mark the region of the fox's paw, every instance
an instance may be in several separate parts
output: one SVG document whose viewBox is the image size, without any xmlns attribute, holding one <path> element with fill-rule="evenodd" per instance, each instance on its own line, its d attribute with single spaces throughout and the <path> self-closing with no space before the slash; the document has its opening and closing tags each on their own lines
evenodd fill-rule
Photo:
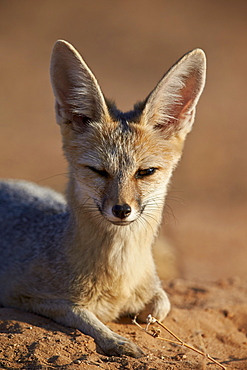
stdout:
<svg viewBox="0 0 247 370">
<path fill-rule="evenodd" d="M 146 305 L 145 309 L 138 315 L 138 321 L 145 322 L 149 314 L 150 314 L 154 317 L 159 321 L 163 321 L 169 312 L 171 307 L 169 299 L 165 291 L 161 288 L 159 288 L 153 297 L 150 303 Z"/>
<path fill-rule="evenodd" d="M 142 357 L 145 355 L 143 351 L 136 345 L 132 342 L 123 337 L 118 335 L 114 333 L 115 334 L 113 338 L 107 340 L 103 343 L 98 343 L 101 348 L 106 355 L 111 356 L 123 356 L 123 355 L 132 357 L 137 358 Z"/>
<path fill-rule="evenodd" d="M 151 315 L 160 321 L 163 321 L 169 312 L 171 307 L 169 299 L 166 293 L 163 289 L 160 289 L 153 298 L 152 303 L 152 308 Z"/>
</svg>

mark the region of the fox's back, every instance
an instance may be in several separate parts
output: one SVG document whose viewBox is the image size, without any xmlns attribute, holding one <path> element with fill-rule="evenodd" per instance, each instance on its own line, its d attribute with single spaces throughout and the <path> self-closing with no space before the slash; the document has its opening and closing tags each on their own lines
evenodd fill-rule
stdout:
<svg viewBox="0 0 247 370">
<path fill-rule="evenodd" d="M 61 238 L 68 219 L 67 207 L 66 202 L 63 196 L 49 189 L 24 181 L 17 181 L 10 180 L 0 182 L 0 272 L 4 270 L 8 265 L 20 260 L 25 261 L 34 258 L 38 251 L 49 249 L 56 246 Z"/>
</svg>

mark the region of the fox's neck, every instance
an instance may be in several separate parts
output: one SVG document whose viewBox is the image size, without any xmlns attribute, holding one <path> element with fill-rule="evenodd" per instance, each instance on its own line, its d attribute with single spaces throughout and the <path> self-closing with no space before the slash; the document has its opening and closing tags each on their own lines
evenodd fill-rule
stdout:
<svg viewBox="0 0 247 370">
<path fill-rule="evenodd" d="M 77 198 L 75 192 L 73 180 L 69 185 L 68 194 L 68 202 L 71 215 L 70 220 L 70 224 L 68 230 L 69 235 L 68 240 L 73 241 L 68 244 L 69 252 L 69 257 L 74 265 L 82 265 L 81 261 L 83 261 L 83 267 L 88 269 L 87 273 L 91 274 L 95 270 L 98 274 L 101 269 L 107 270 L 109 272 L 123 274 L 122 270 L 127 266 L 129 271 L 129 267 L 127 261 L 132 265 L 144 255 L 146 259 L 151 253 L 151 248 L 155 237 L 158 231 L 162 216 L 162 208 L 160 211 L 150 223 L 145 223 L 137 220 L 127 226 L 117 226 L 103 218 L 91 217 L 83 209 L 83 204 L 78 204 Z"/>
</svg>

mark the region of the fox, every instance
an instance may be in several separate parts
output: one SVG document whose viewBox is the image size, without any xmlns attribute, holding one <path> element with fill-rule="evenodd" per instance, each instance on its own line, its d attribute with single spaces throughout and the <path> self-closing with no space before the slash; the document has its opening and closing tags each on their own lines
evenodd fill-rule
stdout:
<svg viewBox="0 0 247 370">
<path fill-rule="evenodd" d="M 76 49 L 68 41 L 58 40 L 52 50 L 50 69 L 51 82 L 55 98 L 56 120 L 60 127 L 64 154 L 68 163 L 68 184 L 65 196 L 51 189 L 23 180 L 8 179 L 0 181 L 0 305 L 15 308 L 45 316 L 62 325 L 78 329 L 83 333 L 94 338 L 97 348 L 108 356 L 130 356 L 138 358 L 145 355 L 142 349 L 132 341 L 110 330 L 106 324 L 123 316 L 145 315 L 149 313 L 160 321 L 164 320 L 170 310 L 170 301 L 156 272 L 152 249 L 161 224 L 166 195 L 171 176 L 181 157 L 186 136 L 191 130 L 195 117 L 196 107 L 205 85 L 206 65 L 205 53 L 199 47 L 184 55 L 163 77 L 145 100 L 134 105 L 133 110 L 124 113 L 117 109 L 115 103 L 105 98 L 96 78 Z"/>
</svg>

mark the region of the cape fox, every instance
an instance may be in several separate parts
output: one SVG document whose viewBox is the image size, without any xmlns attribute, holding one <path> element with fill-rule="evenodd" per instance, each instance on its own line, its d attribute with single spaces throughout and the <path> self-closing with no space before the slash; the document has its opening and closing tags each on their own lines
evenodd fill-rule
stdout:
<svg viewBox="0 0 247 370">
<path fill-rule="evenodd" d="M 51 80 L 56 101 L 56 117 L 61 129 L 63 148 L 69 167 L 69 179 L 66 198 L 51 190 L 23 181 L 6 180 L 1 182 L 0 189 L 0 304 L 6 307 L 15 307 L 46 316 L 62 324 L 76 328 L 93 337 L 106 355 L 126 355 L 137 357 L 144 355 L 142 350 L 132 342 L 111 331 L 104 323 L 124 315 L 141 313 L 148 306 L 148 312 L 160 320 L 164 319 L 170 308 L 169 300 L 157 275 L 152 255 L 152 245 L 161 222 L 167 188 L 171 175 L 181 156 L 185 138 L 192 128 L 197 104 L 205 84 L 205 56 L 203 50 L 195 49 L 187 54 L 173 66 L 144 101 L 135 105 L 132 111 L 125 113 L 120 112 L 113 103 L 106 100 L 94 75 L 74 47 L 65 41 L 59 40 L 54 46 L 51 59 Z"/>
</svg>

